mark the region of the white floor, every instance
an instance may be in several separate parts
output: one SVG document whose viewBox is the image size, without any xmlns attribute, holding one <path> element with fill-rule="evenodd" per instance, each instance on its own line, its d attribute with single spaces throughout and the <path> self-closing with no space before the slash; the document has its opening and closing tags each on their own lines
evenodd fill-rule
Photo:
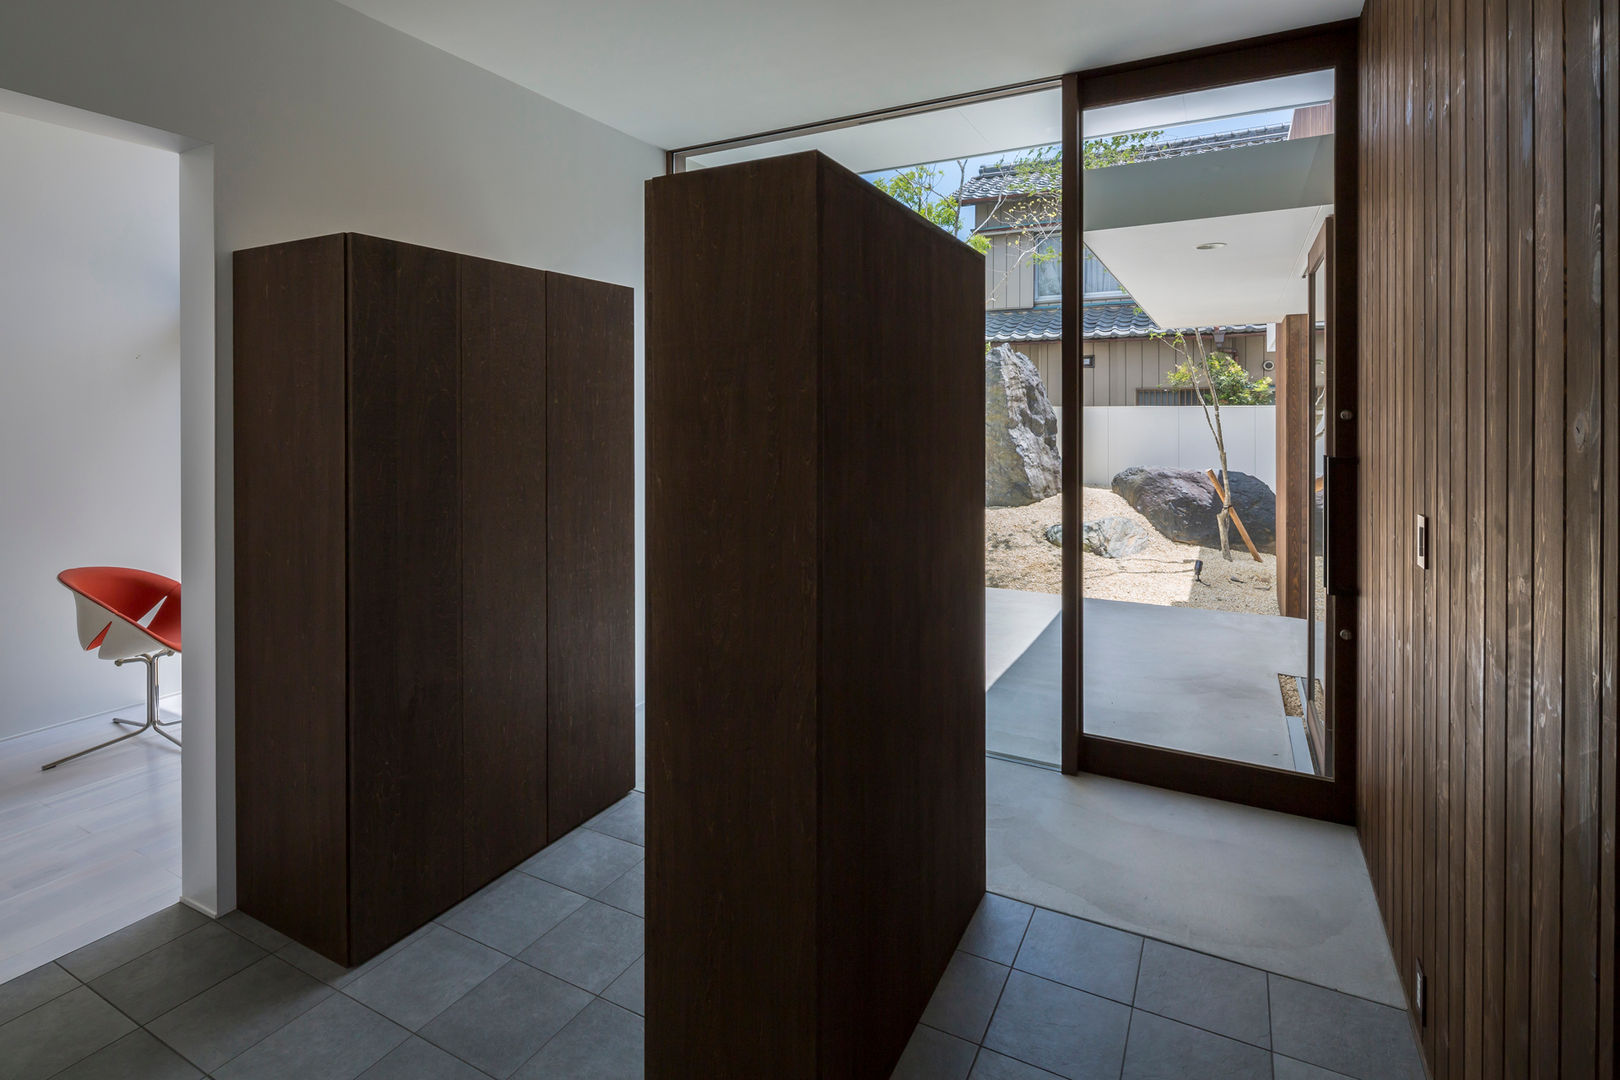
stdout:
<svg viewBox="0 0 1620 1080">
<path fill-rule="evenodd" d="M 1404 1002 L 1357 837 L 1349 827 L 1088 775 L 1068 777 L 1052 770 L 991 759 L 987 762 L 988 886 L 989 891 L 1400 1007 Z"/>
<path fill-rule="evenodd" d="M 180 893 L 180 749 L 151 732 L 43 773 L 40 765 L 116 735 L 112 715 L 141 719 L 141 706 L 0 741 L 0 983 L 176 902 Z M 164 712 L 179 714 L 179 696 L 164 701 Z"/>
</svg>

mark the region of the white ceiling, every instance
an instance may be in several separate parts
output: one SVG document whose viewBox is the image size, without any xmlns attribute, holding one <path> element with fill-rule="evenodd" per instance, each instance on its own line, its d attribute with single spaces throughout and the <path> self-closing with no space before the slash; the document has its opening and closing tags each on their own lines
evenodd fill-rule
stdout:
<svg viewBox="0 0 1620 1080">
<path fill-rule="evenodd" d="M 802 124 L 1356 16 L 1364 0 L 1033 0 L 1001 5 L 965 0 L 364 0 L 343 0 L 346 5 L 651 144 L 674 149 Z"/>
</svg>

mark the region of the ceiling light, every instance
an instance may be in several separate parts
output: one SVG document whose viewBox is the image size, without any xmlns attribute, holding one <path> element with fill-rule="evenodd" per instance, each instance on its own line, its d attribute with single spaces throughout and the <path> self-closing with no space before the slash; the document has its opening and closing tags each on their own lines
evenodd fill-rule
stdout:
<svg viewBox="0 0 1620 1080">
<path fill-rule="evenodd" d="M 1224 242 L 1208 242 L 1196 245 L 1196 250 L 1203 251 L 1208 251 L 1222 249 L 1228 245 Z"/>
</svg>

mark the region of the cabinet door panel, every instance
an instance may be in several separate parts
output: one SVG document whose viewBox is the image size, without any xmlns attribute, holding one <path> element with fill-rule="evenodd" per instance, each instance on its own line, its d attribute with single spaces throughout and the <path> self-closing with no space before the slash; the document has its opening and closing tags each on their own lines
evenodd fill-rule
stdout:
<svg viewBox="0 0 1620 1080">
<path fill-rule="evenodd" d="M 456 255 L 359 236 L 349 237 L 349 737 L 351 928 L 351 963 L 358 963 L 458 901 L 463 883 L 461 696 L 461 575 L 456 306 Z"/>
<path fill-rule="evenodd" d="M 547 838 L 547 563 L 545 343 L 546 323 L 545 272 L 471 258 L 460 259 L 462 498 L 463 559 L 462 583 L 465 890 L 470 893 L 544 846 Z"/>
<path fill-rule="evenodd" d="M 630 289 L 549 273 L 547 372 L 548 422 L 548 738 L 549 836 L 556 839 L 628 792 L 634 784 L 634 524 L 633 295 Z"/>
</svg>

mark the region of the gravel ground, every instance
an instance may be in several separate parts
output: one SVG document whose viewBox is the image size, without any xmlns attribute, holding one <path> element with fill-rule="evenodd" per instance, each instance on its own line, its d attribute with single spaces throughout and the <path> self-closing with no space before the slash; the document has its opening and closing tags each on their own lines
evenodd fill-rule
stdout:
<svg viewBox="0 0 1620 1080">
<path fill-rule="evenodd" d="M 1162 536 L 1136 511 L 1110 489 L 1085 487 L 1083 518 L 1090 520 L 1106 516 L 1124 516 L 1142 526 L 1151 537 L 1148 547 L 1133 557 L 1115 560 L 1086 553 L 1083 557 L 1083 594 L 1091 597 L 1163 605 L 1276 615 L 1275 556 L 1262 553 L 1258 563 L 1250 556 L 1234 528 L 1232 562 L 1223 561 L 1218 549 L 1175 543 Z M 1061 591 L 1061 549 L 1045 540 L 1045 528 L 1061 520 L 1061 496 L 1023 507 L 986 509 L 986 585 L 1056 594 Z M 1193 560 L 1203 559 L 1201 581 L 1193 581 Z"/>
</svg>

